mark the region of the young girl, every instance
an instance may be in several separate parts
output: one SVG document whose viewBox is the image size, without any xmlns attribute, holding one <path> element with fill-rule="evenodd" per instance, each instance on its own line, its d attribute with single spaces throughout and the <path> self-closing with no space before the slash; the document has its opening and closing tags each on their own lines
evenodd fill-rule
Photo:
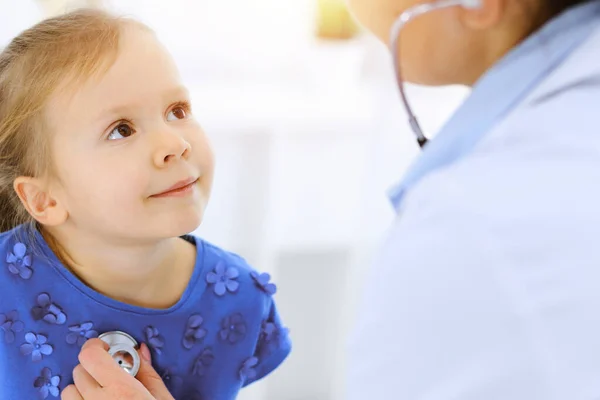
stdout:
<svg viewBox="0 0 600 400">
<path fill-rule="evenodd" d="M 0 55 L 0 184 L 0 246 L 4 259 L 0 280 L 0 399 L 55 399 L 70 382 L 83 343 L 106 332 L 121 331 L 150 347 L 153 364 L 175 399 L 234 399 L 241 388 L 273 371 L 291 351 L 286 329 L 281 324 L 272 297 L 276 291 L 267 274 L 258 274 L 241 258 L 188 233 L 199 227 L 210 193 L 213 175 L 213 156 L 203 132 L 194 118 L 189 98 L 172 59 L 147 26 L 98 11 L 83 10 L 43 21 L 15 38 Z"/>
</svg>

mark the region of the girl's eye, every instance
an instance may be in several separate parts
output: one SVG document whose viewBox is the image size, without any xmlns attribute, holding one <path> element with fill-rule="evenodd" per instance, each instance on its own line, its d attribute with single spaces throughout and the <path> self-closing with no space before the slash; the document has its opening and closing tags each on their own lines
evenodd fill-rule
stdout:
<svg viewBox="0 0 600 400">
<path fill-rule="evenodd" d="M 167 117 L 167 121 L 171 121 L 180 120 L 187 118 L 188 114 L 188 111 L 185 106 L 181 105 L 175 107 L 168 113 Z"/>
<path fill-rule="evenodd" d="M 134 134 L 135 130 L 128 124 L 124 123 L 121 123 L 113 129 L 110 133 L 108 137 L 108 140 L 118 140 L 126 138 Z"/>
</svg>

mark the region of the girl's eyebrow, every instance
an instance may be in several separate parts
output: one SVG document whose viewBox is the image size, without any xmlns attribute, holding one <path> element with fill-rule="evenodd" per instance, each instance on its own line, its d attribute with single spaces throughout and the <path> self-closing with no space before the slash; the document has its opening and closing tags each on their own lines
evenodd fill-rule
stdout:
<svg viewBox="0 0 600 400">
<path fill-rule="evenodd" d="M 98 117 L 98 119 L 100 122 L 105 120 L 111 118 L 119 117 L 128 114 L 126 113 L 136 106 L 134 105 L 136 104 L 129 103 L 125 104 L 119 104 L 112 106 L 109 108 L 100 110 Z M 175 99 L 189 99 L 189 91 L 184 85 L 180 85 L 175 87 L 165 90 L 158 95 L 166 102 Z"/>
</svg>

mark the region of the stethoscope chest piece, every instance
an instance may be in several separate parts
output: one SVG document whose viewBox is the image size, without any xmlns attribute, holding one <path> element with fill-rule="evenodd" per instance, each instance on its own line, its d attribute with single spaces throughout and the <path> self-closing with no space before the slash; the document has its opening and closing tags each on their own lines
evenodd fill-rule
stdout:
<svg viewBox="0 0 600 400">
<path fill-rule="evenodd" d="M 140 359 L 137 350 L 138 344 L 136 340 L 126 333 L 119 331 L 110 331 L 102 334 L 98 337 L 110 346 L 109 353 L 114 360 L 118 363 L 121 368 L 131 375 L 135 377 L 139 371 L 140 365 Z"/>
</svg>

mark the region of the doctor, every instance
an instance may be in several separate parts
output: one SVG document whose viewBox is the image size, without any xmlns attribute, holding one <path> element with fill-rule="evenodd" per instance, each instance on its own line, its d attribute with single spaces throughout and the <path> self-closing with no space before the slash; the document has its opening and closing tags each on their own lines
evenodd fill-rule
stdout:
<svg viewBox="0 0 600 400">
<path fill-rule="evenodd" d="M 357 18 L 390 46 L 402 95 L 412 127 L 424 150 L 390 196 L 398 215 L 372 271 L 350 353 L 347 398 L 351 400 L 380 399 L 409 400 L 595 400 L 600 398 L 600 0 L 433 0 L 424 3 L 417 0 L 348 0 Z M 472 94 L 433 140 L 427 141 L 402 92 L 404 80 L 427 85 L 465 84 L 473 87 Z M 143 382 L 157 399 L 169 398 L 155 372 L 148 369 L 149 377 Z M 115 388 L 138 390 L 137 381 L 115 369 Z M 96 360 L 88 360 L 88 367 L 112 361 L 97 340 L 86 345 L 98 348 Z M 147 391 L 135 398 L 149 399 Z"/>
<path fill-rule="evenodd" d="M 424 150 L 390 195 L 398 216 L 372 272 L 350 352 L 347 398 L 353 400 L 376 399 L 417 400 L 600 400 L 600 1 L 556 0 L 440 0 L 417 6 L 414 0 L 349 0 L 357 18 L 386 43 L 391 43 L 400 89 L 404 80 L 427 85 L 465 84 L 474 87 L 471 95 L 434 139 L 427 142 L 406 100 L 410 122 Z"/>
</svg>

